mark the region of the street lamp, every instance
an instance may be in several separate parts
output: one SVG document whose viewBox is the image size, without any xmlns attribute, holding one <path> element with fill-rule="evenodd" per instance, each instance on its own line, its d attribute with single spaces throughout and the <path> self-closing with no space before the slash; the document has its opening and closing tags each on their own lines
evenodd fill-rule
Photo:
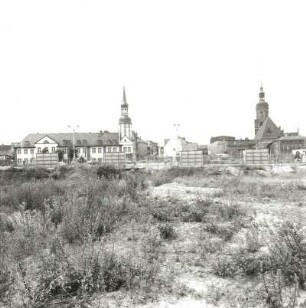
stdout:
<svg viewBox="0 0 306 308">
<path fill-rule="evenodd" d="M 178 133 L 180 125 L 181 124 L 173 124 L 174 128 L 175 126 L 176 132 L 176 136 L 178 139 L 179 134 Z"/>
<path fill-rule="evenodd" d="M 73 149 L 73 157 L 72 159 L 74 162 L 75 158 L 75 134 L 76 128 L 80 128 L 79 127 L 78 125 L 74 126 L 68 125 L 68 128 L 71 128 L 73 133 L 73 134 L 72 138 L 73 137 L 72 143 Z"/>
</svg>

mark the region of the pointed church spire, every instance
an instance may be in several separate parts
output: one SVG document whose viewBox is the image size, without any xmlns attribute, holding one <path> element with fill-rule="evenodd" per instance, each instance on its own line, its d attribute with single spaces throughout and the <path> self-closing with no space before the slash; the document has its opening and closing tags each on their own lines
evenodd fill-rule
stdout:
<svg viewBox="0 0 306 308">
<path fill-rule="evenodd" d="M 125 86 L 123 86 L 123 103 L 126 104 L 127 104 L 126 99 Z"/>
</svg>

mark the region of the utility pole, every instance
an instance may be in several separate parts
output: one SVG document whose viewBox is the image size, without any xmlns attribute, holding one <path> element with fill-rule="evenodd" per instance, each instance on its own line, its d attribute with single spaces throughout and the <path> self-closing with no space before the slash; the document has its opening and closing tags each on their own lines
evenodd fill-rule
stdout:
<svg viewBox="0 0 306 308">
<path fill-rule="evenodd" d="M 176 132 L 176 136 L 178 139 L 179 135 L 179 132 L 178 134 L 179 130 L 180 124 L 173 124 L 174 128 L 175 126 Z"/>
<path fill-rule="evenodd" d="M 72 136 L 72 141 L 73 153 L 73 157 L 72 159 L 74 162 L 75 158 L 75 134 L 76 128 L 80 128 L 79 127 L 78 125 L 74 126 L 68 125 L 68 128 L 72 128 L 73 135 Z"/>
</svg>

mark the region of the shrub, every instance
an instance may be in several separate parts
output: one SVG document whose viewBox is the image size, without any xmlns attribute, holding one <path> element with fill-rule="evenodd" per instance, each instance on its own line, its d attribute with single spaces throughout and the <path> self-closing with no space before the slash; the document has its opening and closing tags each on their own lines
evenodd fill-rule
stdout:
<svg viewBox="0 0 306 308">
<path fill-rule="evenodd" d="M 252 227 L 248 229 L 246 234 L 245 237 L 245 242 L 246 250 L 249 252 L 253 253 L 258 251 L 261 246 L 261 244 L 259 238 L 259 234 L 258 230 L 254 224 Z"/>
<path fill-rule="evenodd" d="M 278 269 L 276 272 L 272 270 L 268 272 L 263 272 L 261 276 L 261 283 L 265 292 L 266 302 L 269 306 L 274 308 L 283 307 L 304 307 L 305 301 L 304 299 L 304 304 L 298 306 L 297 296 L 298 298 L 298 279 L 295 275 L 295 282 L 293 287 L 291 288 L 286 287 L 285 278 L 283 275 L 282 270 Z"/>
<path fill-rule="evenodd" d="M 233 257 L 230 255 L 224 255 L 226 254 L 218 256 L 212 261 L 212 267 L 214 274 L 224 278 L 227 277 L 234 277 L 237 271 L 237 270 Z"/>
<path fill-rule="evenodd" d="M 282 224 L 280 228 L 275 231 L 271 230 L 269 232 L 269 236 L 267 244 L 270 252 L 271 258 L 271 268 L 276 270 L 281 268 L 286 284 L 292 284 L 295 279 L 295 275 L 297 276 L 300 287 L 304 289 L 305 285 L 306 253 L 306 242 L 305 233 L 304 229 L 301 224 L 297 224 L 287 221 Z"/>
<path fill-rule="evenodd" d="M 14 282 L 14 280 L 11 267 L 11 260 L 9 259 L 10 243 L 10 235 L 0 230 L 0 303 L 5 301 L 9 299 L 9 295 L 11 287 Z"/>
<path fill-rule="evenodd" d="M 160 237 L 168 240 L 176 238 L 177 235 L 173 226 L 174 225 L 166 224 L 168 223 L 161 225 L 158 226 L 158 228 L 160 232 Z"/>
<path fill-rule="evenodd" d="M 227 223 L 223 224 L 221 223 L 217 224 L 213 222 L 208 222 L 203 226 L 203 230 L 209 233 L 215 234 L 221 238 L 226 241 L 229 241 L 236 232 L 238 231 L 236 227 L 231 224 Z"/>
<path fill-rule="evenodd" d="M 25 297 L 29 307 L 47 307 L 50 302 L 55 299 L 59 300 L 62 299 L 76 297 L 81 298 L 96 292 L 111 292 L 121 290 L 137 290 L 141 288 L 146 291 L 144 287 L 154 284 L 156 280 L 160 279 L 159 273 L 160 263 L 153 261 L 150 262 L 146 255 L 134 256 L 123 256 L 113 251 L 109 251 L 101 247 L 97 250 L 90 239 L 80 247 L 68 248 L 61 242 L 59 238 L 54 237 L 50 251 L 36 256 L 32 261 L 20 262 L 18 266 L 18 274 L 21 279 L 20 283 L 20 287 L 17 291 Z"/>
<path fill-rule="evenodd" d="M 198 244 L 201 250 L 202 255 L 206 256 L 204 255 L 207 253 L 214 253 L 219 252 L 223 249 L 224 245 L 224 240 L 221 239 L 217 237 L 212 236 L 209 234 L 203 233 L 201 232 L 198 242 Z"/>
<path fill-rule="evenodd" d="M 119 169 L 111 165 L 105 165 L 98 168 L 97 173 L 98 178 L 111 179 L 121 178 L 122 174 L 122 171 Z"/>
</svg>

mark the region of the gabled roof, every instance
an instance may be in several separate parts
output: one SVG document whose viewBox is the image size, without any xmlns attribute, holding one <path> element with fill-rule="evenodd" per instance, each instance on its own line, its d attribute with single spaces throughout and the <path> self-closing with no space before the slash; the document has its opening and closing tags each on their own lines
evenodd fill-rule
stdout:
<svg viewBox="0 0 306 308">
<path fill-rule="evenodd" d="M 267 117 L 258 131 L 255 137 L 255 141 L 270 140 L 277 139 L 281 137 L 282 136 L 282 132 L 280 128 L 279 129 L 273 121 L 272 121 L 270 117 Z"/>
<path fill-rule="evenodd" d="M 118 133 L 111 133 L 107 132 L 101 133 L 82 133 L 76 132 L 74 134 L 75 146 L 100 146 L 115 145 L 119 145 L 119 137 Z M 36 134 L 29 134 L 23 139 L 21 143 L 21 147 L 34 147 L 36 143 L 44 137 L 48 137 L 57 142 L 61 146 L 67 146 L 72 143 L 73 137 L 73 133 L 46 133 L 44 134 L 38 133 Z"/>
<path fill-rule="evenodd" d="M 284 136 L 278 139 L 281 140 L 287 140 L 285 141 L 290 140 L 304 140 L 305 142 L 306 138 L 306 137 L 300 136 Z"/>
</svg>

